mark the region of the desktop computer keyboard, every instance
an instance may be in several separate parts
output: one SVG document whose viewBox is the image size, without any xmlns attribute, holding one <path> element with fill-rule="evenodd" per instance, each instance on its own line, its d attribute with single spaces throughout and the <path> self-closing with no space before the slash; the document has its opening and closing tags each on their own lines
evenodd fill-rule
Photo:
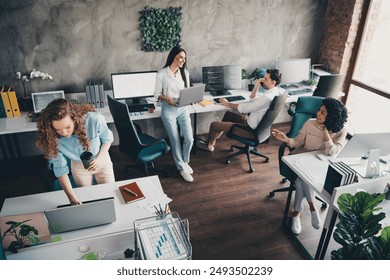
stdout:
<svg viewBox="0 0 390 280">
<path fill-rule="evenodd" d="M 239 95 L 237 96 L 232 96 L 224 97 L 214 98 L 214 101 L 218 103 L 220 103 L 219 100 L 220 98 L 224 98 L 228 100 L 228 102 L 240 101 L 245 100 L 245 97 Z"/>
<path fill-rule="evenodd" d="M 290 90 L 288 92 L 289 95 L 296 95 L 308 93 L 312 92 L 312 90 L 307 88 L 306 89 L 302 89 Z"/>
</svg>

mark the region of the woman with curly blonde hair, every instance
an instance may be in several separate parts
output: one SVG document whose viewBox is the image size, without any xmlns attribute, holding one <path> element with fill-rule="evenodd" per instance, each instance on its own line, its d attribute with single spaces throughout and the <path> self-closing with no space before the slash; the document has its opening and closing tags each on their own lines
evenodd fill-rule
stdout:
<svg viewBox="0 0 390 280">
<path fill-rule="evenodd" d="M 97 112 L 93 106 L 75 104 L 64 99 L 56 99 L 51 102 L 42 112 L 37 124 L 38 130 L 36 142 L 37 147 L 43 151 L 69 200 L 73 205 L 82 203 L 77 199 L 68 176 L 69 172 L 68 162 L 70 162 L 70 166 L 73 177 L 77 186 L 89 186 L 93 184 L 93 176 L 98 184 L 104 183 L 115 182 L 113 167 L 108 151 L 113 141 L 113 135 L 111 131 L 108 127 L 103 116 Z M 92 153 L 94 158 L 86 170 L 81 161 L 80 156 L 84 151 L 88 151 Z"/>
</svg>

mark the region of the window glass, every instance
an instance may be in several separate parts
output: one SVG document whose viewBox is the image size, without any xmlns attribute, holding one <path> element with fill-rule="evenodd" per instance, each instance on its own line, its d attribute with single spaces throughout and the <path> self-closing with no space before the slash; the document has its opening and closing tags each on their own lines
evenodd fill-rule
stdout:
<svg viewBox="0 0 390 280">
<path fill-rule="evenodd" d="M 360 48 L 354 75 L 353 74 L 353 79 L 362 82 L 380 90 L 390 93 L 390 41 L 390 1 L 380 0 L 373 0 L 369 12 L 368 20 L 365 25 L 365 29 Z"/>
<path fill-rule="evenodd" d="M 351 85 L 346 105 L 349 112 L 348 119 L 348 132 L 352 135 L 356 133 L 367 133 L 386 132 L 390 132 L 390 99 L 386 98 L 363 89 L 356 86 Z"/>
</svg>

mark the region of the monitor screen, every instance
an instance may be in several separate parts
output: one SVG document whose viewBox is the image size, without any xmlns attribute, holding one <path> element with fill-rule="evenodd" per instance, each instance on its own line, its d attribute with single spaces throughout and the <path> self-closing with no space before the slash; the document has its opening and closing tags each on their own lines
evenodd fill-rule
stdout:
<svg viewBox="0 0 390 280">
<path fill-rule="evenodd" d="M 379 149 L 380 156 L 386 156 L 390 155 L 390 132 L 386 132 L 382 133 L 371 133 L 355 134 L 336 157 L 340 158 L 361 157 L 366 157 L 369 153 L 371 149 Z"/>
<path fill-rule="evenodd" d="M 282 76 L 282 85 L 286 85 L 300 83 L 306 80 L 310 80 L 311 62 L 311 58 L 304 58 L 302 59 L 281 59 L 275 61 L 275 69 L 278 69 Z"/>
<path fill-rule="evenodd" d="M 224 66 L 216 66 L 202 67 L 202 79 L 204 84 L 206 84 L 206 91 L 210 92 L 213 96 L 222 95 L 226 95 L 231 94 L 226 90 L 242 89 L 242 74 L 241 65 L 228 65 Z"/>
<path fill-rule="evenodd" d="M 154 95 L 155 86 L 157 73 L 156 71 L 146 71 L 144 72 L 115 73 L 111 74 L 112 85 L 113 95 L 114 99 L 130 99 L 135 100 L 147 97 L 155 96 Z"/>
</svg>

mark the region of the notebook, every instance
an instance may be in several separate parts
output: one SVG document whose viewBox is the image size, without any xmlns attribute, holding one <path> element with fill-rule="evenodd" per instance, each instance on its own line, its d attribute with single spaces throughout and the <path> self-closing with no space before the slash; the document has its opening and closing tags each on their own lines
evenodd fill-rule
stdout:
<svg viewBox="0 0 390 280">
<path fill-rule="evenodd" d="M 206 84 L 199 84 L 201 85 L 196 85 L 192 87 L 186 88 L 180 90 L 180 95 L 179 100 L 177 104 L 178 107 L 189 105 L 192 103 L 196 103 L 202 101 L 203 99 L 204 92 Z"/>
<path fill-rule="evenodd" d="M 136 182 L 134 182 L 118 187 L 123 197 L 126 204 L 133 202 L 138 201 L 145 198 L 145 197 L 141 190 Z"/>
<path fill-rule="evenodd" d="M 79 205 L 61 205 L 54 209 L 45 210 L 44 212 L 48 221 L 51 233 L 58 233 L 101 225 L 111 223 L 116 221 L 116 214 L 113 196 L 101 199 L 86 201 Z"/>
</svg>

